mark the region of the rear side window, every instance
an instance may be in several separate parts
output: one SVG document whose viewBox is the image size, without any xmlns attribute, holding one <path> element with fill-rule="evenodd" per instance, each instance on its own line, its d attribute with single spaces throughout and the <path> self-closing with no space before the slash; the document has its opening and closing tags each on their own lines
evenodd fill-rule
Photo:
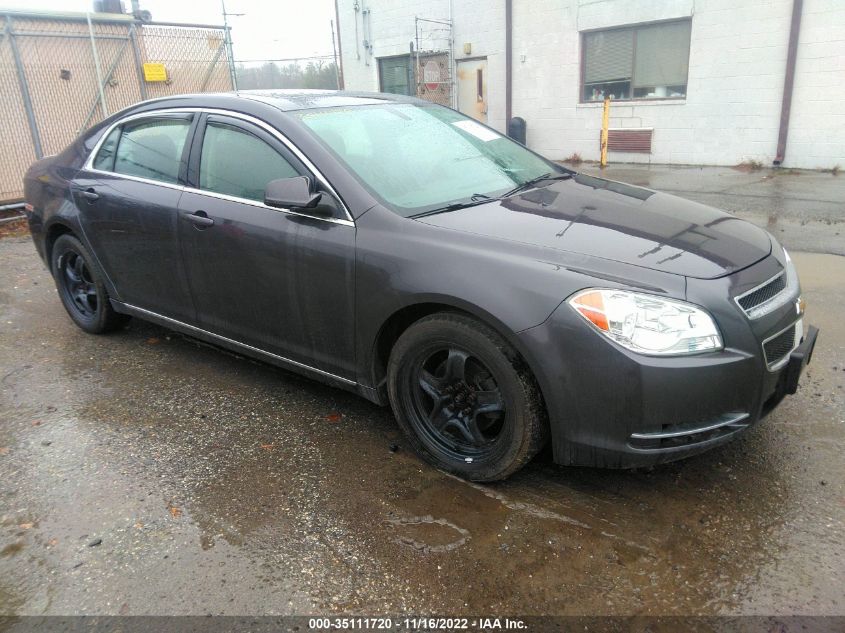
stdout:
<svg viewBox="0 0 845 633">
<path fill-rule="evenodd" d="M 120 134 L 120 128 L 119 126 L 112 130 L 101 146 L 93 163 L 95 169 L 106 171 L 112 171 L 114 167 L 115 152 Z"/>
<path fill-rule="evenodd" d="M 169 183 L 177 183 L 183 151 L 191 121 L 179 119 L 158 119 L 125 124 L 115 153 L 114 172 Z"/>
<path fill-rule="evenodd" d="M 263 201 L 266 184 L 275 179 L 293 177 L 300 175 L 294 167 L 281 155 L 264 141 L 247 132 L 235 127 L 215 122 L 209 122 L 206 127 L 201 153 L 199 175 L 199 187 L 204 190 L 251 200 Z"/>
</svg>

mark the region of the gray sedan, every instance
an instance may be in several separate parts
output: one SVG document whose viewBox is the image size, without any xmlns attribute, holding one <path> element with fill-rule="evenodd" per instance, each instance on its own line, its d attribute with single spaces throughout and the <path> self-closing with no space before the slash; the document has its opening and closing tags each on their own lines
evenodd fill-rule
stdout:
<svg viewBox="0 0 845 633">
<path fill-rule="evenodd" d="M 543 158 L 497 132 L 448 108 L 394 95 L 323 92 L 245 92 L 234 94 L 179 96 L 145 102 L 118 113 L 89 130 L 63 152 L 35 163 L 24 178 L 28 216 L 35 247 L 51 270 L 67 313 L 82 330 L 97 334 L 117 329 L 130 317 L 141 318 L 389 404 L 413 448 L 434 465 L 475 481 L 505 479 L 532 458 L 549 440 L 557 463 L 615 467 L 647 465 L 688 456 L 725 442 L 765 417 L 786 395 L 795 392 L 802 369 L 810 359 L 818 331 L 804 323 L 799 281 L 789 256 L 769 233 L 721 211 L 654 191 L 578 174 Z"/>
</svg>

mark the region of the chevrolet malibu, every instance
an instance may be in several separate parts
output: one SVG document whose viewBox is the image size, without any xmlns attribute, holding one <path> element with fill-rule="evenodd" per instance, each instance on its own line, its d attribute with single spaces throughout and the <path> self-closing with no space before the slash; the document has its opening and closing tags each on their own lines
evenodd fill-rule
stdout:
<svg viewBox="0 0 845 633">
<path fill-rule="evenodd" d="M 134 316 L 357 393 L 376 404 L 390 405 L 410 444 L 433 465 L 475 481 L 499 480 L 517 471 L 550 440 L 556 463 L 614 467 L 643 466 L 682 458 L 727 442 L 765 417 L 796 386 L 815 344 L 817 329 L 805 326 L 798 276 L 787 252 L 766 231 L 718 210 L 661 193 L 569 171 L 452 109 L 393 95 L 332 92 L 243 92 L 236 94 L 178 96 L 144 102 L 107 118 L 57 155 L 36 162 L 24 177 L 27 212 L 35 247 L 53 274 L 60 298 L 71 319 L 87 333 L 104 334 Z"/>
</svg>

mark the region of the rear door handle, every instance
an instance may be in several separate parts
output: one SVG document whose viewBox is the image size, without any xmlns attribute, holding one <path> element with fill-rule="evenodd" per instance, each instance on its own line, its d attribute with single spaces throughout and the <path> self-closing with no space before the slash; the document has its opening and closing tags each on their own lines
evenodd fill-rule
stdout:
<svg viewBox="0 0 845 633">
<path fill-rule="evenodd" d="M 82 196 L 91 202 L 97 201 L 100 197 L 98 193 L 96 192 L 94 188 L 88 188 L 80 192 Z"/>
<path fill-rule="evenodd" d="M 207 216 L 206 212 L 200 210 L 193 213 L 189 212 L 182 213 L 184 218 L 192 223 L 198 228 L 206 228 L 214 225 L 214 220 Z"/>
</svg>

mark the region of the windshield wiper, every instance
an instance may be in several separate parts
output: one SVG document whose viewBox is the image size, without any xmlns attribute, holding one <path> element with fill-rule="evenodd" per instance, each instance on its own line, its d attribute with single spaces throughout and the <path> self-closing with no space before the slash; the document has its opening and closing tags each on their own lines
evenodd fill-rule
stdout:
<svg viewBox="0 0 845 633">
<path fill-rule="evenodd" d="M 441 213 L 453 211 L 479 205 L 494 199 L 494 198 L 481 193 L 475 193 L 466 201 L 451 203 L 447 205 L 411 216 L 413 218 L 419 218 Z"/>
<path fill-rule="evenodd" d="M 540 182 L 547 180 L 561 180 L 571 178 L 575 172 L 568 172 L 554 173 L 548 172 L 524 182 L 503 194 L 494 197 L 481 193 L 475 193 L 470 196 L 469 200 L 453 203 L 414 215 L 409 217 L 418 218 L 458 210 L 478 205 L 493 200 L 500 200 L 525 190 Z"/>
<path fill-rule="evenodd" d="M 543 181 L 548 180 L 559 180 L 568 179 L 573 177 L 573 173 L 554 173 L 549 172 L 523 182 L 507 192 L 498 197 L 501 198 L 505 198 L 526 190 Z"/>
</svg>

